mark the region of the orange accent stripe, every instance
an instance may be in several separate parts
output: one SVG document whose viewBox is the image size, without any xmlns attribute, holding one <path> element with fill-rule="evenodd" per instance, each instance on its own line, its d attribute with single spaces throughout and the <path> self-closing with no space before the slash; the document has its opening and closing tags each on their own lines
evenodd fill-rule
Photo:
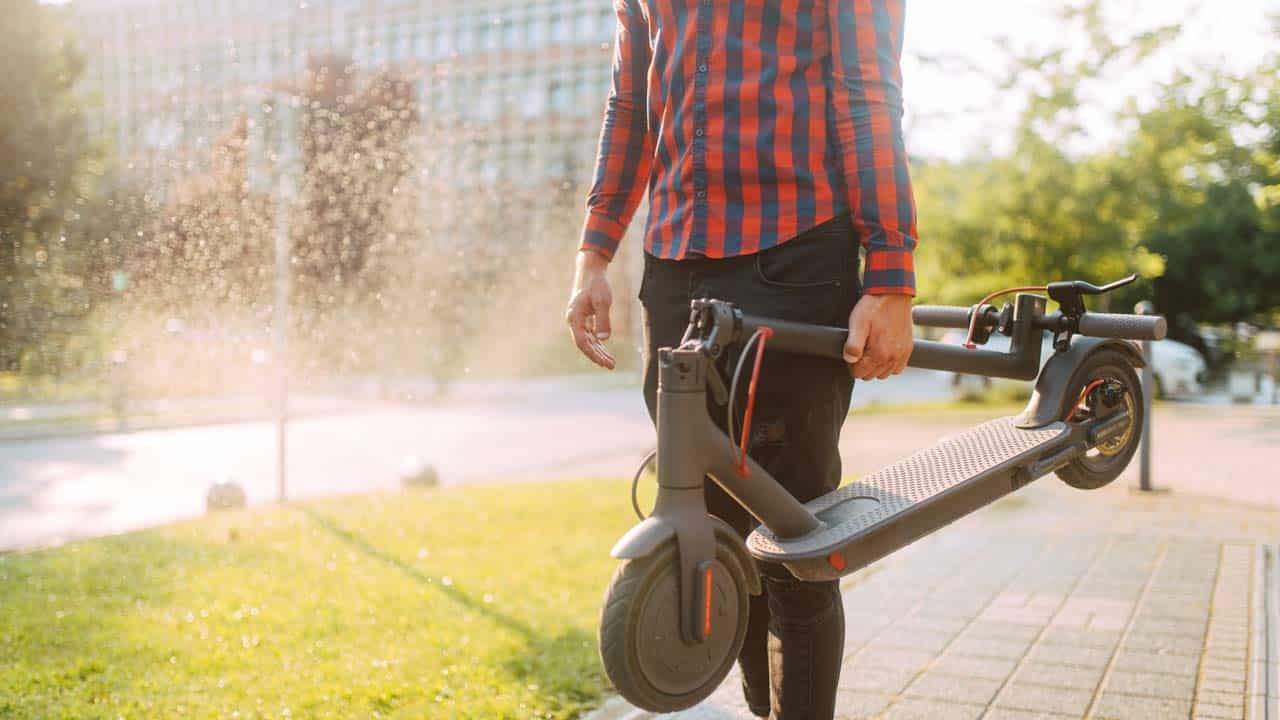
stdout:
<svg viewBox="0 0 1280 720">
<path fill-rule="evenodd" d="M 711 633 L 712 583 L 713 579 L 712 572 L 712 568 L 708 567 L 705 572 L 704 612 L 704 636 L 709 637 Z"/>
<path fill-rule="evenodd" d="M 756 349 L 757 354 L 754 361 L 753 372 L 749 385 L 747 405 L 744 415 L 742 434 L 740 441 L 740 456 L 737 468 L 738 475 L 744 478 L 748 476 L 747 455 L 753 413 L 761 364 L 767 341 L 772 337 L 773 330 L 768 326 L 760 328 L 760 339 Z M 732 407 L 728 411 L 733 412 Z"/>
</svg>

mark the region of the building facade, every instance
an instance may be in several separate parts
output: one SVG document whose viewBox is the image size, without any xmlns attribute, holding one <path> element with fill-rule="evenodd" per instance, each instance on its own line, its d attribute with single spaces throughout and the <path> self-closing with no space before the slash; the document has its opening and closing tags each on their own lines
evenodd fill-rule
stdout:
<svg viewBox="0 0 1280 720">
<path fill-rule="evenodd" d="M 94 106 L 92 130 L 112 139 L 119 156 L 137 170 L 156 179 L 199 169 L 209 147 L 242 114 L 258 119 L 271 102 L 303 81 L 310 57 L 348 56 L 361 75 L 391 70 L 412 81 L 423 123 L 421 145 L 429 150 L 431 171 L 453 176 L 459 184 L 506 182 L 525 186 L 554 181 L 583 182 L 589 177 L 610 70 L 615 17 L 609 0 L 120 0 L 74 0 L 67 8 L 87 59 L 85 89 Z"/>
</svg>

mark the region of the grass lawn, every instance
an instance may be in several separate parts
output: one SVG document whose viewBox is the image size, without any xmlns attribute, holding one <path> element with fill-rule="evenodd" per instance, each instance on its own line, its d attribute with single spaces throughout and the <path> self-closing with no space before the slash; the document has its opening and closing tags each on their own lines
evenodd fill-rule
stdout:
<svg viewBox="0 0 1280 720">
<path fill-rule="evenodd" d="M 607 549 L 634 522 L 623 481 L 575 481 L 545 484 L 453 488 L 349 497 L 224 513 L 168 527 L 29 553 L 0 555 L 0 718 L 570 718 L 595 704 L 606 689 L 594 642 L 602 591 L 615 565 Z"/>
</svg>

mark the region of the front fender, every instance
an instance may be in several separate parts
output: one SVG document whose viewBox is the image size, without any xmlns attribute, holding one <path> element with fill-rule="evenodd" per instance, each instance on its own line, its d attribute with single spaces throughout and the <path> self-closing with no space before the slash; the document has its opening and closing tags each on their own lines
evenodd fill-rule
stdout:
<svg viewBox="0 0 1280 720">
<path fill-rule="evenodd" d="M 617 541 L 610 552 L 611 556 L 617 559 L 632 559 L 646 556 L 652 553 L 660 546 L 675 535 L 675 526 L 656 516 L 650 516 L 630 529 L 624 536 Z"/>
<path fill-rule="evenodd" d="M 617 559 L 632 559 L 647 556 L 676 536 L 675 525 L 660 516 L 650 516 L 630 529 L 613 547 L 610 552 L 611 556 Z M 744 542 L 732 528 L 721 519 L 708 514 L 706 519 L 712 523 L 717 540 L 733 550 L 744 573 L 747 584 L 748 592 L 754 595 L 761 593 L 761 582 L 756 564 L 747 552 Z"/>
<path fill-rule="evenodd" d="M 1145 367 L 1146 361 L 1136 345 L 1126 340 L 1076 336 L 1065 353 L 1054 353 L 1039 373 L 1034 391 L 1027 405 L 1017 419 L 1017 426 L 1026 429 L 1043 427 L 1060 419 L 1058 415 L 1068 391 L 1068 385 L 1075 372 L 1091 354 L 1106 349 L 1118 350 L 1128 356 L 1135 368 Z"/>
</svg>

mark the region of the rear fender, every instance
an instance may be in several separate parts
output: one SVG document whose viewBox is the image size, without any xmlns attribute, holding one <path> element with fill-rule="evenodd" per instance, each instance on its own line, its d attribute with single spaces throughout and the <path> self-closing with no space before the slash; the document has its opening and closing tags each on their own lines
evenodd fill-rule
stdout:
<svg viewBox="0 0 1280 720">
<path fill-rule="evenodd" d="M 1092 354 L 1108 349 L 1116 350 L 1126 355 L 1137 369 L 1147 364 L 1137 345 L 1125 340 L 1076 336 L 1065 353 L 1055 353 L 1042 368 L 1037 379 L 1035 390 L 1026 407 L 1017 418 L 1017 426 L 1026 429 L 1043 427 L 1061 419 L 1057 417 L 1063 405 L 1070 381 L 1075 372 Z"/>
</svg>

